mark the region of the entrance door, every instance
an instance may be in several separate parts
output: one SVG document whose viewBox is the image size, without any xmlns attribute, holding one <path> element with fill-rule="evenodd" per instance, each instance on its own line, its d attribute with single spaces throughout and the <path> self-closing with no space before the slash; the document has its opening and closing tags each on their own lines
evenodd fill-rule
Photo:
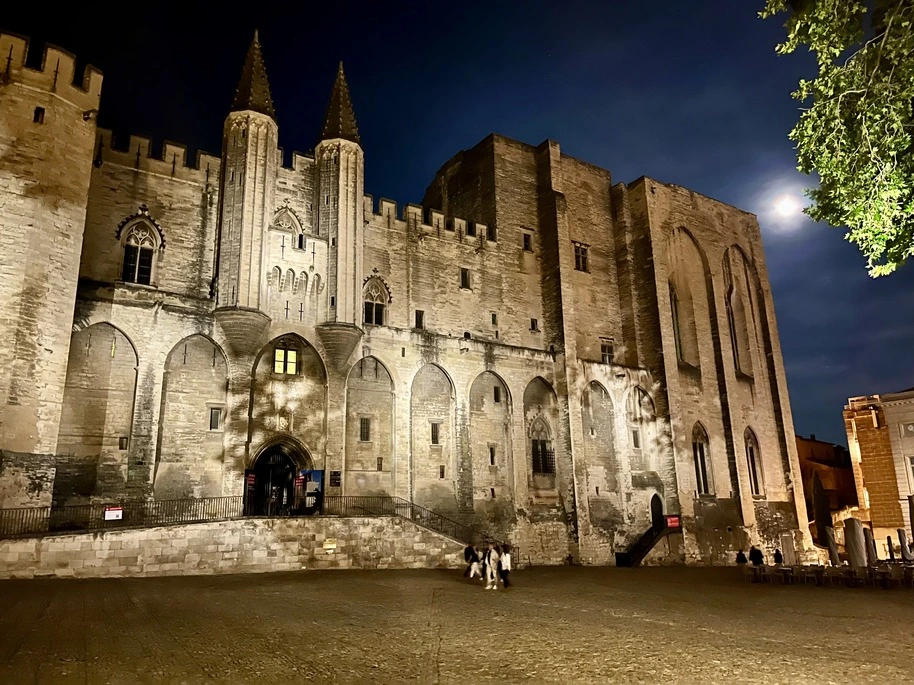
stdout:
<svg viewBox="0 0 914 685">
<path fill-rule="evenodd" d="M 661 499 L 658 494 L 654 494 L 651 499 L 650 503 L 652 526 L 655 531 L 661 531 L 665 526 L 665 521 L 663 511 L 663 504 Z"/>
<path fill-rule="evenodd" d="M 249 515 L 279 515 L 290 512 L 294 499 L 295 475 L 296 467 L 290 456 L 282 449 L 277 447 L 262 454 L 253 467 L 254 485 L 248 492 L 251 499 L 247 508 Z"/>
</svg>

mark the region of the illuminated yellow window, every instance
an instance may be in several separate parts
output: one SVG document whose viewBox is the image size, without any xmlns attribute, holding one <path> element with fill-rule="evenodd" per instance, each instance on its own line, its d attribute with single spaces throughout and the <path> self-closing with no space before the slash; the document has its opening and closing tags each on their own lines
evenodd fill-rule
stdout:
<svg viewBox="0 0 914 685">
<path fill-rule="evenodd" d="M 298 370 L 297 349 L 293 348 L 291 343 L 287 341 L 281 341 L 274 349 L 274 373 L 288 375 L 296 375 Z"/>
</svg>

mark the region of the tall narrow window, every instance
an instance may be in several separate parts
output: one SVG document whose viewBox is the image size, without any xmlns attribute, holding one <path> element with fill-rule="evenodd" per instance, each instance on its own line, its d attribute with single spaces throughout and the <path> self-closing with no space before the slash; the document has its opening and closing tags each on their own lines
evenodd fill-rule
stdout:
<svg viewBox="0 0 914 685">
<path fill-rule="evenodd" d="M 371 419 L 363 417 L 364 418 L 360 418 L 360 442 L 369 442 L 371 439 Z"/>
<path fill-rule="evenodd" d="M 735 366 L 738 371 L 740 368 L 740 357 L 735 318 L 732 305 L 732 298 L 728 295 L 726 306 L 726 311 L 728 320 L 728 324 L 731 341 L 732 352 Z"/>
<path fill-rule="evenodd" d="M 489 453 L 490 465 L 493 466 L 495 465 L 496 450 L 494 446 L 489 446 Z"/>
<path fill-rule="evenodd" d="M 431 426 L 431 445 L 440 445 L 440 423 L 434 422 L 430 424 Z"/>
<path fill-rule="evenodd" d="M 43 124 L 45 116 L 45 109 L 42 107 L 36 107 L 34 111 L 33 118 L 33 122 L 36 123 Z"/>
<path fill-rule="evenodd" d="M 420 330 L 425 328 L 424 323 L 424 310 L 415 310 L 415 328 Z"/>
<path fill-rule="evenodd" d="M 383 471 L 383 459 L 382 457 L 378 457 L 376 461 L 376 470 L 379 471 Z"/>
<path fill-rule="evenodd" d="M 494 224 L 487 227 L 487 241 L 497 241 L 497 232 Z"/>
<path fill-rule="evenodd" d="M 475 237 L 477 235 L 476 224 L 470 221 L 467 221 L 466 226 L 466 232 L 467 236 L 471 237 Z"/>
<path fill-rule="evenodd" d="M 286 375 L 296 375 L 298 372 L 298 349 L 293 340 L 285 339 L 278 342 L 274 349 L 274 373 Z"/>
<path fill-rule="evenodd" d="M 696 488 L 699 495 L 707 495 L 712 493 L 709 476 L 708 462 L 709 456 L 709 440 L 706 431 L 700 423 L 696 423 L 693 429 L 692 442 L 693 460 L 696 478 Z"/>
<path fill-rule="evenodd" d="M 492 312 L 494 313 L 491 313 L 491 322 L 493 326 L 497 326 L 498 324 L 498 317 L 497 313 Z"/>
<path fill-rule="evenodd" d="M 538 419 L 531 431 L 531 446 L 532 470 L 535 475 L 555 475 L 555 456 L 546 426 L 542 419 Z"/>
<path fill-rule="evenodd" d="M 535 318 L 531 318 L 530 330 L 535 332 L 539 331 L 538 320 Z"/>
<path fill-rule="evenodd" d="M 460 287 L 463 289 L 471 289 L 471 282 L 470 273 L 469 269 L 465 268 L 460 268 Z"/>
<path fill-rule="evenodd" d="M 523 250 L 527 252 L 532 252 L 532 234 L 525 232 L 522 235 L 522 240 Z"/>
<path fill-rule="evenodd" d="M 493 386 L 493 399 L 495 403 L 500 403 L 501 401 L 501 388 L 497 386 Z"/>
<path fill-rule="evenodd" d="M 670 282 L 669 287 L 670 305 L 672 317 L 673 331 L 676 355 L 677 361 L 684 361 L 681 330 L 680 325 L 679 300 L 674 285 Z"/>
<path fill-rule="evenodd" d="M 439 479 L 444 479 L 445 477 L 445 466 L 440 464 L 439 469 Z"/>
<path fill-rule="evenodd" d="M 145 223 L 139 223 L 131 228 L 126 237 L 124 245 L 124 256 L 121 280 L 125 282 L 150 285 L 152 276 L 154 255 L 158 244 L 155 229 Z"/>
<path fill-rule="evenodd" d="M 581 243 L 574 242 L 575 270 L 586 272 L 588 271 L 588 246 Z"/>
<path fill-rule="evenodd" d="M 385 325 L 385 313 L 386 305 L 389 301 L 390 297 L 386 287 L 382 281 L 378 278 L 372 276 L 365 285 L 364 294 L 364 323 L 374 325 Z"/>
<path fill-rule="evenodd" d="M 747 428 L 745 434 L 745 446 L 750 489 L 752 495 L 763 495 L 763 486 L 760 461 L 760 453 L 757 439 L 751 428 Z"/>
</svg>

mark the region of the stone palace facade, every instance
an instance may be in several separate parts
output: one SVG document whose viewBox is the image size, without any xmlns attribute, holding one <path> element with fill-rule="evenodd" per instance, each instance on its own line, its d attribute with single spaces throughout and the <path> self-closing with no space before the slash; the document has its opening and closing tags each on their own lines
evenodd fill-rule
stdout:
<svg viewBox="0 0 914 685">
<path fill-rule="evenodd" d="M 325 495 L 387 495 L 400 497 L 514 542 L 533 563 L 560 563 L 570 554 L 586 563 L 612 563 L 662 513 L 680 514 L 684 536 L 671 538 L 663 554 L 671 561 L 721 564 L 746 545 L 810 547 L 793 425 L 759 226 L 755 216 L 683 188 L 643 177 L 630 184 L 613 182 L 610 172 L 564 154 L 554 140 L 533 146 L 493 134 L 444 163 L 427 189 L 422 207 L 374 200 L 363 191 L 364 155 L 341 64 L 315 151 L 283 167 L 279 132 L 259 43 L 254 36 L 224 128 L 222 155 L 186 160 L 183 147 L 166 143 L 161 158 L 150 156 L 150 141 L 132 136 L 126 148 L 113 146 L 111 133 L 95 126 L 103 77 L 90 67 L 74 85 L 74 57 L 49 45 L 40 70 L 25 67 L 27 40 L 4 33 L 0 45 L 0 507 L 21 507 L 245 495 L 257 514 L 290 503 L 292 478 L 302 470 L 323 470 Z"/>
</svg>

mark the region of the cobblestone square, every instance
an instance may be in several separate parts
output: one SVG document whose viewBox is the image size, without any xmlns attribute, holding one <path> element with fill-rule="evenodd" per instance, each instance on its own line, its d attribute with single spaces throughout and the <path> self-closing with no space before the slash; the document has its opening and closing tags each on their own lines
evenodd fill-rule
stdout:
<svg viewBox="0 0 914 685">
<path fill-rule="evenodd" d="M 109 683 L 450 682 L 841 682 L 910 682 L 914 643 L 914 594 L 909 591 L 744 584 L 737 569 L 633 568 L 530 568 L 513 573 L 515 586 L 506 591 L 484 591 L 481 583 L 461 578 L 460 571 L 330 571 L 227 576 L 63 581 L 59 580 L 7 581 L 0 584 L 0 683 Z"/>
</svg>

